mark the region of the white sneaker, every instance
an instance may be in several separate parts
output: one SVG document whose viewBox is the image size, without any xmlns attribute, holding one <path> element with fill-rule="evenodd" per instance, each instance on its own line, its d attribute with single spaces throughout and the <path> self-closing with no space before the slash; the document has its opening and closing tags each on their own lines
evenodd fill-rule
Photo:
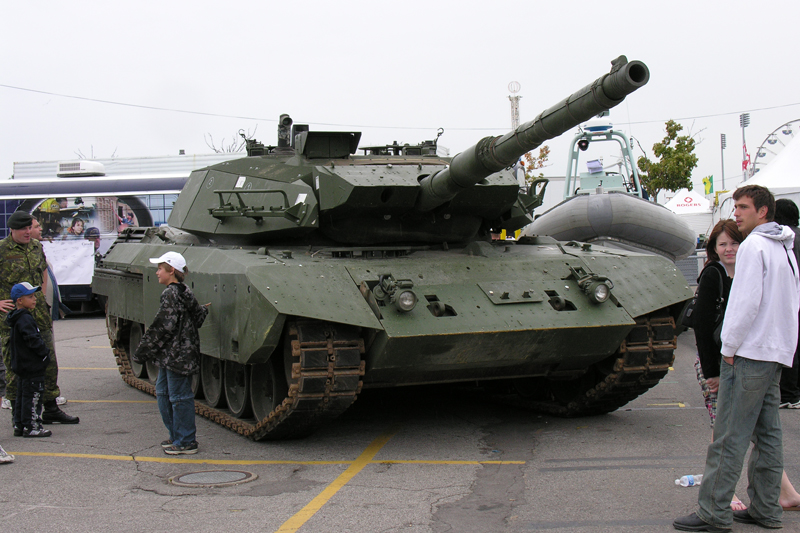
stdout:
<svg viewBox="0 0 800 533">
<path fill-rule="evenodd" d="M 0 463 L 12 463 L 15 459 L 13 455 L 7 454 L 4 449 L 0 445 Z"/>
<path fill-rule="evenodd" d="M 2 399 L 1 405 L 2 409 L 10 409 L 12 408 L 10 400 L 4 397 Z"/>
<path fill-rule="evenodd" d="M 55 399 L 57 405 L 63 405 L 67 404 L 67 400 L 65 397 L 61 396 L 60 396 Z"/>
</svg>

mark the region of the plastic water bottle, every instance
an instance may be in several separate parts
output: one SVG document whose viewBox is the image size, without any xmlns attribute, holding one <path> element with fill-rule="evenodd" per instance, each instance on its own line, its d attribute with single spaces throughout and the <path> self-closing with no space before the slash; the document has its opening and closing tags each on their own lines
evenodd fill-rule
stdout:
<svg viewBox="0 0 800 533">
<path fill-rule="evenodd" d="M 675 484 L 684 487 L 689 487 L 693 486 L 700 485 L 702 481 L 703 475 L 687 475 L 675 480 Z"/>
</svg>

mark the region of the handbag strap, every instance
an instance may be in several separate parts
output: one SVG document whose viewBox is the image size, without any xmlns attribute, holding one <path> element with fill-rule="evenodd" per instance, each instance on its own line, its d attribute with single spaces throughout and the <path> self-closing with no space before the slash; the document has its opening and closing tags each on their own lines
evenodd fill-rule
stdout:
<svg viewBox="0 0 800 533">
<path fill-rule="evenodd" d="M 701 274 L 700 278 L 702 279 L 703 275 L 706 275 L 706 271 L 710 269 L 716 270 L 718 274 L 719 284 L 719 296 L 717 300 L 717 309 L 720 309 L 725 300 L 724 295 L 724 286 L 723 277 L 719 269 L 713 267 L 710 264 Z"/>
</svg>

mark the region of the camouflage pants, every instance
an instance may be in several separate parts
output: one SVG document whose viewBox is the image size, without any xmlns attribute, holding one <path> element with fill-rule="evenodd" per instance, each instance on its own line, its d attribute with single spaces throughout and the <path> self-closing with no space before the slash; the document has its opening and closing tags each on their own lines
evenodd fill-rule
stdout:
<svg viewBox="0 0 800 533">
<path fill-rule="evenodd" d="M 58 375 L 58 366 L 54 344 L 53 334 L 52 330 L 44 329 L 39 330 L 42 338 L 50 351 L 50 360 L 45 372 L 45 390 L 42 402 L 46 403 L 54 400 L 61 394 L 57 383 Z M 10 366 L 10 337 L 2 337 L 2 355 L 3 361 L 6 367 L 6 392 L 5 396 L 13 403 L 16 397 L 17 387 L 15 376 Z"/>
</svg>

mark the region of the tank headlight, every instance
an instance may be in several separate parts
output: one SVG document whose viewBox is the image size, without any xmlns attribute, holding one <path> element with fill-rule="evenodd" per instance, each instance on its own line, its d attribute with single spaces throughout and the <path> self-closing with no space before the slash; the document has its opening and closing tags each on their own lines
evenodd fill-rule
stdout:
<svg viewBox="0 0 800 533">
<path fill-rule="evenodd" d="M 610 294 L 610 290 L 609 286 L 605 283 L 601 282 L 594 282 L 589 288 L 588 292 L 588 296 L 591 302 L 597 304 L 605 302 L 608 298 Z"/>
<path fill-rule="evenodd" d="M 395 297 L 393 302 L 395 306 L 399 311 L 404 312 L 408 312 L 414 309 L 418 301 L 417 297 L 413 291 L 405 289 L 407 290 L 401 290 Z"/>
</svg>

